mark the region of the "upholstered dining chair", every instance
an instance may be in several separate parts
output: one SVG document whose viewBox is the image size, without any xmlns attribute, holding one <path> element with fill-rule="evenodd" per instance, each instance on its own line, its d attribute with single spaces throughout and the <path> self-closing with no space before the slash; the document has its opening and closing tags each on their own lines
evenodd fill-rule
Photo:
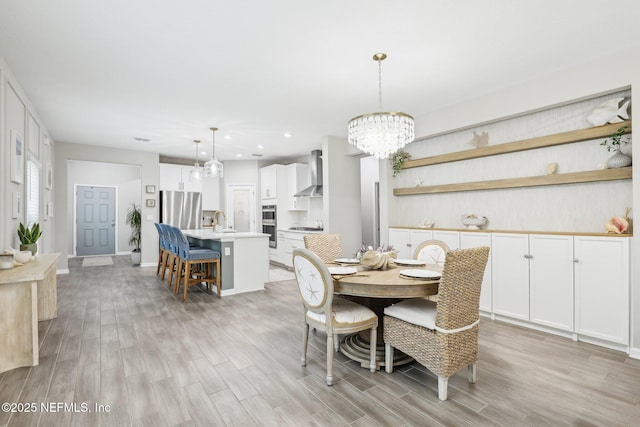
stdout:
<svg viewBox="0 0 640 427">
<path fill-rule="evenodd" d="M 414 252 L 413 259 L 418 260 L 425 261 L 427 266 L 441 270 L 444 264 L 447 252 L 450 250 L 447 244 L 439 240 L 428 240 L 420 243 Z"/>
<path fill-rule="evenodd" d="M 479 314 L 479 300 L 482 281 L 489 253 L 488 246 L 451 251 L 447 253 L 439 286 L 437 303 L 419 298 L 402 301 L 384 309 L 384 320 L 385 364 L 387 373 L 393 372 L 393 352 L 395 347 L 413 358 L 438 376 L 438 396 L 440 400 L 447 400 L 448 379 L 466 364 L 468 368 L 468 381 L 474 384 L 476 380 L 476 365 L 478 349 Z"/>
<path fill-rule="evenodd" d="M 304 309 L 303 342 L 301 364 L 305 367 L 309 332 L 309 326 L 325 331 L 327 339 L 326 379 L 327 385 L 332 385 L 333 379 L 333 366 L 334 334 L 342 334 L 353 333 L 370 329 L 370 371 L 375 372 L 377 368 L 376 363 L 376 348 L 378 317 L 373 311 L 362 305 L 344 299 L 334 298 L 333 287 L 333 279 L 323 261 L 315 254 L 309 250 L 296 247 L 293 251 L 293 267 Z"/>
<path fill-rule="evenodd" d="M 305 246 L 305 248 L 316 254 L 322 261 L 326 263 L 342 257 L 342 249 L 341 234 L 308 234 L 303 237 Z"/>
</svg>

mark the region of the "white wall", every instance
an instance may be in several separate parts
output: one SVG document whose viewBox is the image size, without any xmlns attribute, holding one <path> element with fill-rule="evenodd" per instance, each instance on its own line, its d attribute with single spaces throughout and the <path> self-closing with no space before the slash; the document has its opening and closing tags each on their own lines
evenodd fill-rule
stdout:
<svg viewBox="0 0 640 427">
<path fill-rule="evenodd" d="M 343 251 L 344 255 L 348 256 L 355 253 L 362 243 L 362 236 L 360 190 L 360 157 L 348 155 L 349 145 L 345 139 L 330 136 L 324 138 L 322 146 L 323 158 L 323 186 L 324 226 L 325 232 L 342 234 Z"/>
<path fill-rule="evenodd" d="M 68 164 L 67 192 L 70 196 L 67 201 L 67 210 L 70 214 L 66 219 L 68 230 L 74 233 L 75 215 L 74 198 L 75 186 L 79 185 L 96 186 L 107 186 L 116 187 L 116 208 L 117 212 L 116 227 L 116 252 L 121 253 L 129 253 L 132 249 L 128 243 L 131 229 L 126 223 L 126 214 L 132 202 L 140 206 L 145 202 L 141 198 L 141 186 L 140 167 L 136 165 L 129 165 L 70 160 Z M 74 238 L 69 238 L 67 250 L 68 255 L 74 254 Z"/>
<path fill-rule="evenodd" d="M 47 203 L 53 200 L 53 188 L 45 188 L 44 179 L 47 166 L 52 164 L 52 153 L 53 141 L 49 140 L 46 127 L 41 120 L 4 59 L 0 56 L 0 201 L 0 251 L 11 247 L 16 248 L 20 245 L 16 230 L 20 222 L 25 222 L 25 208 L 26 192 L 24 183 L 15 183 L 10 180 L 11 162 L 10 149 L 11 145 L 10 140 L 12 131 L 16 131 L 21 135 L 25 148 L 23 157 L 26 171 L 26 159 L 33 159 L 40 167 L 40 223 L 43 233 L 38 243 L 38 253 L 47 253 L 52 251 L 54 238 L 53 233 L 56 218 L 46 218 L 45 209 Z M 21 214 L 19 218 L 12 218 L 13 197 L 18 194 L 22 196 Z"/>
<path fill-rule="evenodd" d="M 420 138 L 477 127 L 482 124 L 525 113 L 529 113 L 623 88 L 640 88 L 640 46 L 627 51 L 604 55 L 596 60 L 587 62 L 580 66 L 566 69 L 532 81 L 434 111 L 416 117 L 416 135 Z M 562 186 L 561 194 L 556 194 L 557 190 L 541 190 L 523 189 L 500 192 L 505 200 L 518 193 L 527 192 L 533 201 L 547 205 L 550 211 L 574 209 L 577 221 L 584 215 L 590 216 L 590 208 L 603 202 L 593 197 L 593 205 L 586 205 L 583 200 L 592 194 L 575 185 Z M 394 222 L 402 220 L 414 221 L 414 217 L 404 218 L 400 212 L 411 205 L 420 210 L 432 200 L 426 197 L 404 196 L 412 202 L 399 202 L 399 198 L 391 196 L 396 183 L 392 177 L 388 161 L 381 161 L 381 199 L 388 202 L 381 208 L 383 224 L 408 225 Z M 631 309 L 632 321 L 632 355 L 640 359 L 640 263 L 632 263 Z M 640 212 L 640 168 L 634 168 L 630 193 L 628 188 L 610 187 L 614 192 L 623 191 L 625 202 L 633 204 L 633 212 Z M 469 193 L 457 193 L 460 198 L 452 208 L 456 215 L 465 211 L 479 209 L 474 205 L 467 205 L 464 199 Z M 530 216 L 509 225 L 528 230 L 534 219 Z M 527 152 L 511 157 L 511 161 L 530 167 L 526 164 Z M 640 235 L 636 234 L 632 239 L 632 253 L 640 253 Z M 622 213 L 623 203 L 619 201 L 610 207 L 610 216 Z M 528 203 L 513 212 L 518 215 L 532 206 Z M 557 229 L 563 226 L 552 221 L 543 227 Z M 588 227 L 595 227 L 603 222 L 591 218 Z M 640 124 L 638 120 L 632 125 L 634 133 L 640 132 Z M 579 162 L 583 153 L 582 149 L 572 154 Z M 635 159 L 640 158 L 640 149 L 634 144 Z M 566 153 L 559 153 L 554 159 L 566 158 Z M 439 168 L 442 173 L 448 173 L 447 168 Z M 584 151 L 591 152 L 594 147 L 588 147 Z M 546 198 L 547 194 L 551 194 L 551 202 Z M 508 221 L 506 216 L 499 221 Z"/>
<path fill-rule="evenodd" d="M 159 188 L 159 157 L 158 153 L 143 152 L 128 150 L 125 156 L 122 150 L 103 147 L 65 143 L 57 143 L 55 153 L 55 169 L 54 180 L 56 188 L 55 213 L 55 218 L 66 218 L 73 217 L 73 194 L 72 190 L 73 184 L 69 184 L 70 179 L 77 180 L 81 183 L 91 182 L 94 178 L 91 170 L 86 170 L 81 174 L 69 176 L 69 165 L 75 161 L 79 161 L 118 164 L 134 166 L 139 168 L 141 182 L 138 189 L 130 188 L 131 196 L 137 191 L 139 202 L 143 199 L 143 190 L 146 185 L 153 185 Z M 154 223 L 159 220 L 158 203 L 153 209 L 142 204 L 142 235 L 141 242 L 142 262 L 143 266 L 155 265 L 157 259 L 158 237 Z M 55 236 L 55 250 L 64 254 L 58 264 L 58 269 L 67 269 L 67 257 L 69 253 L 70 242 L 73 238 L 73 227 L 66 221 L 56 223 Z M 119 206 L 119 216 L 127 210 L 127 206 Z M 149 198 L 145 193 L 144 198 Z"/>
<path fill-rule="evenodd" d="M 368 156 L 360 159 L 361 181 L 361 209 L 362 231 L 362 242 L 368 245 L 372 245 L 376 246 L 383 242 L 376 240 L 376 235 L 375 210 L 376 206 L 375 193 L 375 185 L 379 180 L 379 162 L 374 156 Z"/>
</svg>

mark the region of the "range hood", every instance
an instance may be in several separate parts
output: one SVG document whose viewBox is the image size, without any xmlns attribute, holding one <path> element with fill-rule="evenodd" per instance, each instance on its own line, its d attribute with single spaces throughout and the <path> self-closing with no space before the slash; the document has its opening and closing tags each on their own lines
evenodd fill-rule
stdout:
<svg viewBox="0 0 640 427">
<path fill-rule="evenodd" d="M 323 193 L 322 157 L 322 150 L 313 150 L 310 155 L 309 166 L 311 181 L 311 185 L 294 195 L 294 197 L 322 197 Z"/>
</svg>

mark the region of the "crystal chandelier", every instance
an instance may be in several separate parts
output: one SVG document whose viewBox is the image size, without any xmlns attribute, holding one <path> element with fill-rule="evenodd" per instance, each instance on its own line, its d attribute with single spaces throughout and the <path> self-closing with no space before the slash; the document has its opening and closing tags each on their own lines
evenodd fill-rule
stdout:
<svg viewBox="0 0 640 427">
<path fill-rule="evenodd" d="M 215 153 L 215 132 L 219 129 L 217 128 L 213 127 L 209 129 L 213 132 L 212 153 L 211 159 L 204 164 L 204 176 L 207 178 L 223 178 L 223 164 L 217 160 Z"/>
<path fill-rule="evenodd" d="M 196 162 L 193 169 L 190 173 L 190 180 L 193 181 L 199 181 L 203 178 L 203 173 L 202 169 L 199 164 L 198 155 L 198 146 L 200 142 L 199 140 L 194 140 L 194 141 L 196 145 Z"/>
<path fill-rule="evenodd" d="M 372 58 L 378 62 L 379 92 L 379 112 L 360 115 L 350 120 L 348 124 L 348 142 L 359 149 L 374 156 L 379 159 L 385 159 L 414 140 L 414 120 L 410 115 L 400 112 L 382 112 L 382 101 L 381 62 L 388 56 L 384 53 L 376 53 Z"/>
</svg>

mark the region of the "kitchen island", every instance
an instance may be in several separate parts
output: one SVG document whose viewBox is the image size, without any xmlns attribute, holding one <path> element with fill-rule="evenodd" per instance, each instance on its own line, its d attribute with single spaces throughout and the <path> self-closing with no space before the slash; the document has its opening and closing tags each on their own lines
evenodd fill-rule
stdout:
<svg viewBox="0 0 640 427">
<path fill-rule="evenodd" d="M 251 232 L 218 232 L 211 229 L 194 229 L 190 230 L 182 230 L 190 242 L 196 243 L 200 246 L 220 252 L 221 256 L 221 281 L 222 295 L 229 295 L 239 293 L 255 291 L 264 289 L 264 284 L 269 281 L 269 263 L 268 234 Z"/>
</svg>

